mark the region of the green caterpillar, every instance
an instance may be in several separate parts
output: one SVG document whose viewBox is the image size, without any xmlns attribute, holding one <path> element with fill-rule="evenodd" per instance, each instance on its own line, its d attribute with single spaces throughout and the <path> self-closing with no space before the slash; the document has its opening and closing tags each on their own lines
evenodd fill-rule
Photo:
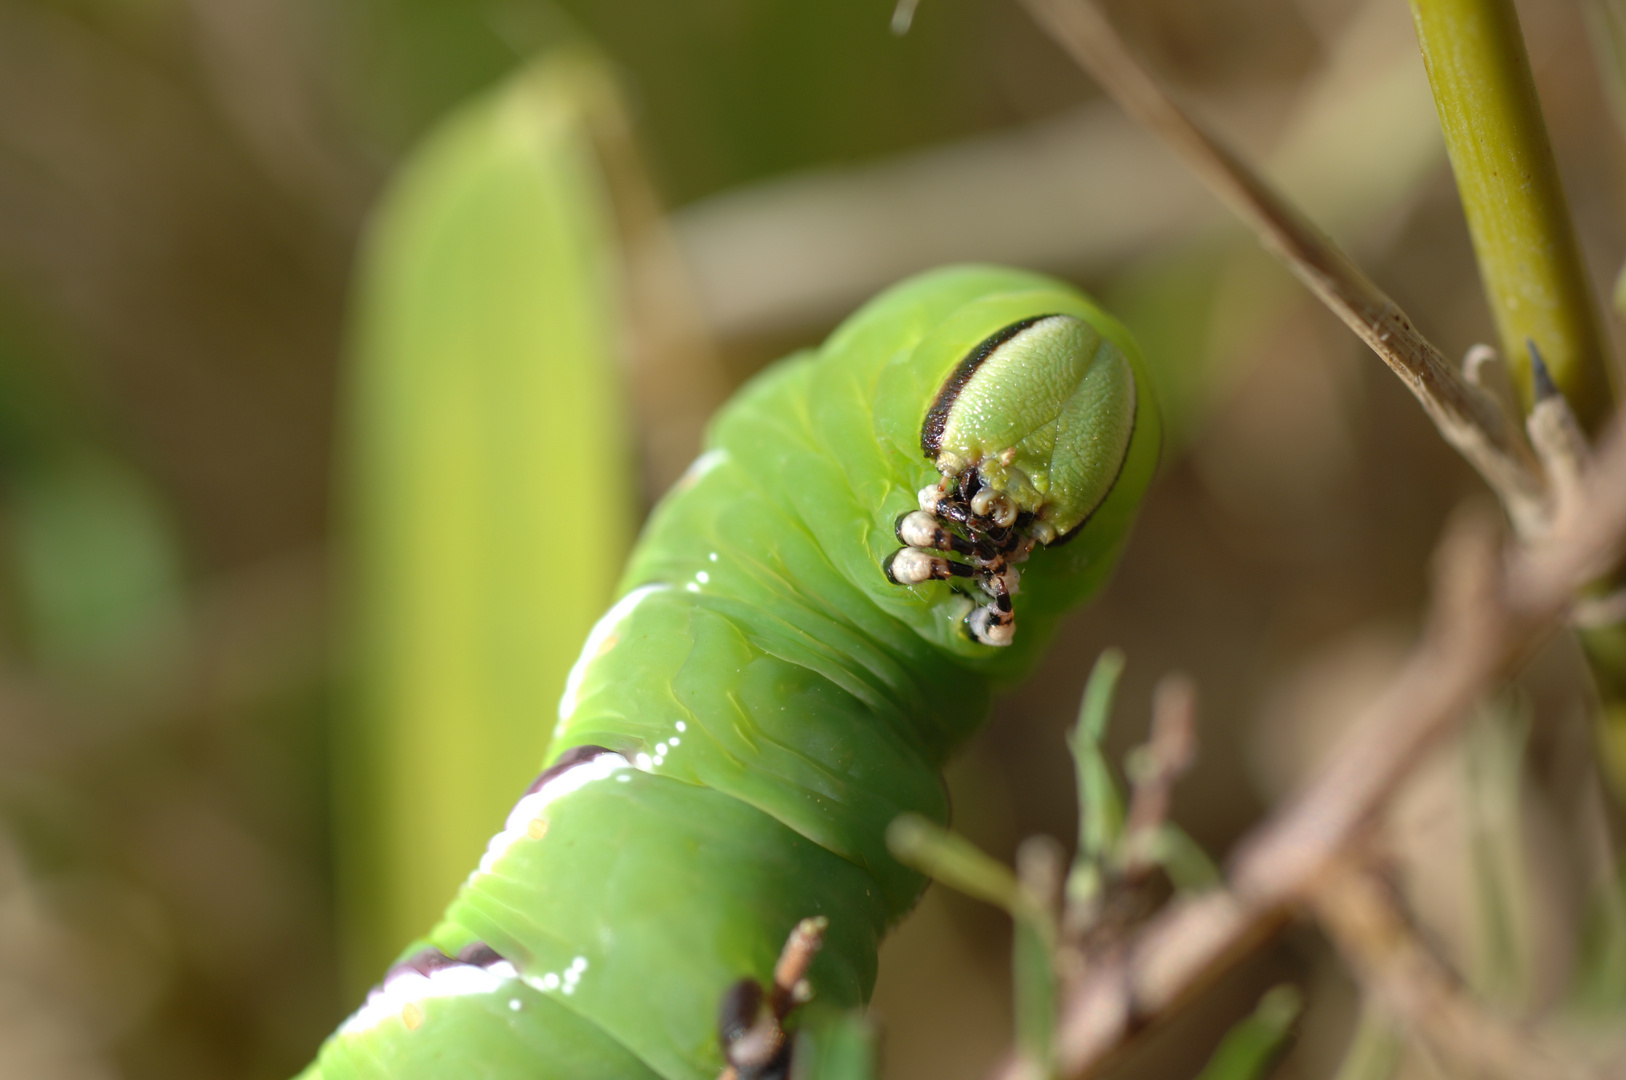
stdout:
<svg viewBox="0 0 1626 1080">
<path fill-rule="evenodd" d="M 821 1005 L 860 1006 L 872 989 L 879 939 L 917 900 L 925 881 L 887 854 L 884 831 L 904 811 L 947 821 L 941 763 L 985 718 L 992 692 L 1032 668 L 1060 615 L 1095 591 L 1111 567 L 1158 460 L 1161 426 L 1135 346 L 1123 328 L 1073 289 L 1045 277 L 987 266 L 933 271 L 897 286 L 852 315 L 819 350 L 790 357 L 751 382 L 714 420 L 708 447 L 656 510 L 631 559 L 618 600 L 590 634 L 561 700 L 549 766 L 522 797 L 438 926 L 405 956 L 328 1042 L 305 1076 L 315 1079 L 450 1077 L 714 1079 L 726 1064 L 715 1026 L 720 1000 L 744 977 L 767 984 L 787 933 L 806 916 L 827 917 L 827 937 L 807 977 Z M 573 544 L 593 543 L 593 521 L 571 519 L 569 491 L 592 476 L 560 477 L 557 536 Z"/>
</svg>

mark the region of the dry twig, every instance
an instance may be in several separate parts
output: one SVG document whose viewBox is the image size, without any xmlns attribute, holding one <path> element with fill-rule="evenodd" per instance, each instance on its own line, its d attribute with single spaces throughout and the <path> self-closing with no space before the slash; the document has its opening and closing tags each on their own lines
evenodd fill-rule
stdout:
<svg viewBox="0 0 1626 1080">
<path fill-rule="evenodd" d="M 1346 853 L 1429 749 L 1454 732 L 1476 700 L 1565 619 L 1577 591 L 1616 564 L 1626 533 L 1626 438 L 1618 430 L 1589 461 L 1568 414 L 1533 418 L 1528 442 L 1499 363 L 1484 349 L 1470 355 L 1465 378 L 1417 331 L 1402 311 L 1303 215 L 1181 109 L 1132 55 L 1092 0 L 1021 0 L 1036 19 L 1124 109 L 1168 143 L 1328 307 L 1341 317 L 1412 390 L 1445 438 L 1475 466 L 1500 498 L 1523 544 L 1501 545 L 1496 524 L 1485 514 L 1461 516 L 1440 546 L 1434 604 L 1423 637 L 1394 681 L 1369 705 L 1317 781 L 1242 843 L 1226 889 L 1176 902 L 1148 922 L 1133 939 L 1100 956 L 1066 994 L 1058 1038 L 1059 1069 L 1068 1077 L 1091 1075 L 1140 1030 L 1169 1013 L 1275 932 L 1298 906 L 1312 907 L 1375 989 L 1400 1006 L 1425 1040 L 1448 1058 L 1479 1066 L 1499 1066 L 1502 1075 L 1590 1076 L 1586 1067 L 1499 1024 L 1470 1000 L 1408 930 L 1404 918 L 1372 880 L 1346 870 Z"/>
<path fill-rule="evenodd" d="M 1411 390 L 1447 441 L 1465 456 L 1499 496 L 1521 535 L 1540 535 L 1549 515 L 1545 478 L 1515 416 L 1494 393 L 1467 380 L 1413 325 L 1407 315 L 1305 216 L 1179 106 L 1129 50 L 1092 0 L 1021 0 L 1040 25 L 1129 113 L 1173 148 L 1201 180 L 1240 217 L 1312 292 L 1360 336 Z"/>
<path fill-rule="evenodd" d="M 1466 990 L 1457 974 L 1429 949 L 1414 927 L 1392 885 L 1356 857 L 1342 857 L 1319 878 L 1309 905 L 1369 996 L 1385 1005 L 1385 1011 L 1445 1062 L 1449 1062 L 1465 1075 L 1521 1080 L 1600 1078 L 1604 1073 L 1545 1044 L 1539 1036 L 1504 1018 L 1492 1014 Z"/>
<path fill-rule="evenodd" d="M 1154 691 L 1152 728 L 1149 742 L 1137 752 L 1132 778 L 1133 788 L 1125 827 L 1128 862 L 1125 872 L 1131 880 L 1145 875 L 1154 866 L 1151 849 L 1158 832 L 1166 823 L 1175 783 L 1194 763 L 1196 755 L 1196 689 L 1191 679 L 1182 675 L 1170 675 L 1161 680 Z"/>
<path fill-rule="evenodd" d="M 1343 851 L 1361 837 L 1385 801 L 1434 746 L 1456 730 L 1478 698 L 1563 621 L 1575 591 L 1618 557 L 1626 537 L 1626 437 L 1616 430 L 1581 477 L 1576 510 L 1540 546 L 1499 546 L 1492 521 L 1482 514 L 1459 517 L 1439 551 L 1435 600 L 1424 635 L 1393 682 L 1366 708 L 1322 774 L 1304 793 L 1279 810 L 1241 845 L 1227 889 L 1171 904 L 1114 954 L 1100 957 L 1064 998 L 1058 1052 L 1062 1073 L 1073 1078 L 1091 1074 L 1122 1048 L 1131 1035 L 1173 1010 L 1273 934 L 1297 907 L 1312 900 Z"/>
<path fill-rule="evenodd" d="M 822 946 L 830 922 L 824 915 L 801 919 L 790 933 L 775 966 L 772 985 L 765 991 L 755 979 L 745 978 L 731 986 L 724 998 L 719 1024 L 719 1034 L 727 1062 L 717 1080 L 739 1080 L 739 1076 L 778 1075 L 772 1071 L 787 1063 L 788 1044 L 784 1021 L 791 1012 L 811 999 L 813 991 L 805 975 Z"/>
</svg>

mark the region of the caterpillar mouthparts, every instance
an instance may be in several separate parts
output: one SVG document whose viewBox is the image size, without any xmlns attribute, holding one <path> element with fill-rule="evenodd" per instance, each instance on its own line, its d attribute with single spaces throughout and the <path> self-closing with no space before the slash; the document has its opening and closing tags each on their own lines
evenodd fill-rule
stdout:
<svg viewBox="0 0 1626 1080">
<path fill-rule="evenodd" d="M 918 510 L 901 515 L 896 524 L 896 537 L 905 545 L 886 560 L 883 568 L 889 580 L 902 586 L 958 577 L 971 579 L 990 599 L 967 614 L 965 624 L 974 641 L 1001 648 L 1012 643 L 1015 631 L 1015 616 L 1010 599 L 1019 591 L 1020 574 L 1015 564 L 1025 560 L 1044 532 L 1053 537 L 1056 530 L 1041 520 L 1020 512 L 1009 495 L 986 483 L 972 467 L 920 490 Z M 956 555 L 967 561 L 954 560 L 941 553 Z"/>
</svg>

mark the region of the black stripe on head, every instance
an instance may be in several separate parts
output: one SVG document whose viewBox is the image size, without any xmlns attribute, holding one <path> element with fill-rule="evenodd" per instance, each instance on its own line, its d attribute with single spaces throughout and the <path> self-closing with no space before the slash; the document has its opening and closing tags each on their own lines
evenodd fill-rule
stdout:
<svg viewBox="0 0 1626 1080">
<path fill-rule="evenodd" d="M 543 771 L 525 790 L 524 795 L 530 795 L 540 790 L 546 783 L 574 767 L 589 761 L 602 754 L 609 754 L 615 752 L 605 747 L 593 745 L 582 745 L 566 750 L 555 763 Z"/>
<path fill-rule="evenodd" d="M 965 386 L 980 367 L 998 348 L 1029 327 L 1054 315 L 1046 314 L 1027 318 L 1006 326 L 982 341 L 960 361 L 939 392 L 926 415 L 921 434 L 921 447 L 927 459 L 935 461 L 941 449 L 942 437 L 949 413 Z"/>
</svg>

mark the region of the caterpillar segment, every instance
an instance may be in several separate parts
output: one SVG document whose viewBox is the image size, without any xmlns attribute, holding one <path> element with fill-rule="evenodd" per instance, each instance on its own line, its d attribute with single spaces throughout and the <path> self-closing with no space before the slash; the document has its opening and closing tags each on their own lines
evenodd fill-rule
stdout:
<svg viewBox="0 0 1626 1080">
<path fill-rule="evenodd" d="M 1159 425 L 1134 346 L 1124 329 L 1075 290 L 1046 277 L 990 267 L 954 267 L 909 280 L 863 307 L 820 348 L 785 359 L 749 383 L 713 421 L 707 449 L 656 509 L 631 559 L 616 603 L 590 634 L 561 699 L 548 768 L 522 796 L 445 914 L 326 1044 L 307 1075 L 328 1080 L 447 1077 L 706 1080 L 778 1075 L 792 1028 L 817 1032 L 819 1016 L 867 1002 L 881 937 L 914 906 L 926 882 L 887 854 L 883 833 L 901 812 L 947 823 L 943 762 L 985 719 L 992 694 L 1032 669 L 1061 615 L 1097 590 L 1114 561 L 1157 462 Z M 820 943 L 789 982 L 777 968 L 793 928 L 816 926 Z"/>
</svg>

